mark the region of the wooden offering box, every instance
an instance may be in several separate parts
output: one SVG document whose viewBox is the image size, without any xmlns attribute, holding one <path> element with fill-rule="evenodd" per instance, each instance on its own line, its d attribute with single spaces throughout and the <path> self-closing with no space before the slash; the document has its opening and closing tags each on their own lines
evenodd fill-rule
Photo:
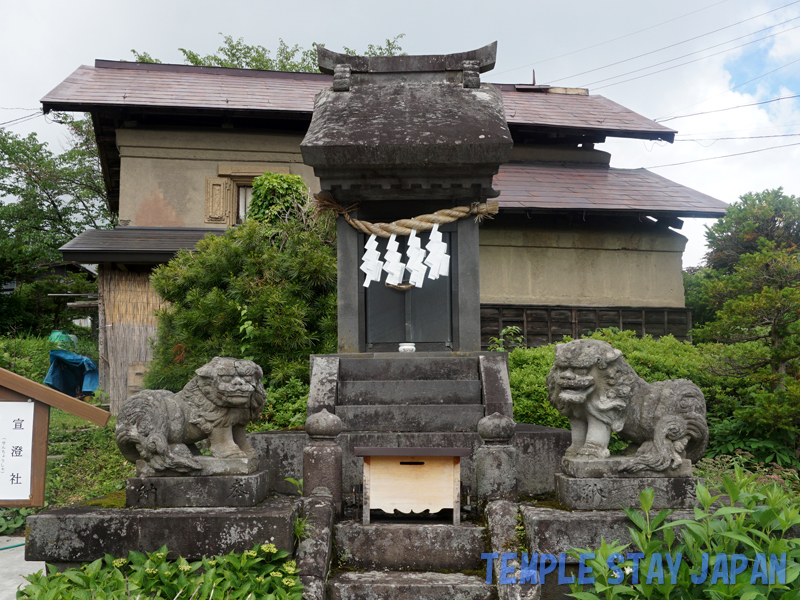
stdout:
<svg viewBox="0 0 800 600">
<path fill-rule="evenodd" d="M 453 523 L 457 525 L 460 521 L 460 458 L 471 454 L 470 448 L 383 448 L 355 447 L 354 455 L 364 457 L 363 486 L 363 524 L 370 524 L 370 509 L 380 509 L 390 514 L 396 510 L 403 513 L 420 513 L 428 509 L 432 514 L 444 509 L 453 509 Z"/>
</svg>

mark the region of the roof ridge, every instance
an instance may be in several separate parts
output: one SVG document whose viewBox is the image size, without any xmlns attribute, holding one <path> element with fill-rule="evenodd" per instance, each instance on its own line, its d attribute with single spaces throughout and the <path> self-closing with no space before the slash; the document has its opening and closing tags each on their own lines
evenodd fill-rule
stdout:
<svg viewBox="0 0 800 600">
<path fill-rule="evenodd" d="M 149 63 L 107 60 L 103 59 L 95 59 L 94 69 L 113 69 L 168 72 L 177 73 L 195 73 L 258 78 L 328 80 L 333 78 L 323 73 L 284 71 L 278 71 L 212 66 L 204 66 L 166 63 Z"/>
</svg>

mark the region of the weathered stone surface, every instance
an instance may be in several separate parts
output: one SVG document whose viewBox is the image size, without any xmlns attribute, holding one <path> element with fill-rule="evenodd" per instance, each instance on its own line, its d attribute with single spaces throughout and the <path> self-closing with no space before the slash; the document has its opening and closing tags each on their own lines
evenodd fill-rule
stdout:
<svg viewBox="0 0 800 600">
<path fill-rule="evenodd" d="M 478 380 L 478 357 L 432 356 L 427 352 L 425 357 L 397 353 L 386 357 L 378 356 L 366 358 L 341 358 L 340 363 L 340 381 L 376 381 L 443 380 Z"/>
<path fill-rule="evenodd" d="M 310 439 L 304 431 L 269 431 L 249 434 L 247 438 L 256 451 L 259 463 L 259 470 L 266 470 L 269 474 L 271 491 L 281 494 L 290 495 L 297 495 L 297 488 L 285 479 L 290 478 L 297 480 L 303 477 L 303 449 L 309 443 Z"/>
<path fill-rule="evenodd" d="M 322 487 L 327 488 L 332 495 L 336 512 L 341 514 L 342 506 L 342 448 L 333 441 L 313 441 L 303 449 L 303 474 L 304 492 L 308 495 L 317 488 Z"/>
<path fill-rule="evenodd" d="M 496 500 L 488 503 L 485 510 L 490 534 L 491 551 L 500 555 L 507 553 L 520 545 L 516 533 L 518 510 L 517 504 L 504 500 Z M 533 585 L 505 584 L 497 586 L 499 600 L 537 600 L 540 596 L 540 588 L 539 584 Z M 500 559 L 493 560 L 494 583 L 500 581 L 502 563 Z M 507 561 L 507 565 L 514 566 L 517 570 L 517 578 L 520 563 L 519 559 Z"/>
<path fill-rule="evenodd" d="M 334 356 L 323 355 L 323 356 L 311 355 L 310 360 L 310 384 L 307 411 L 309 416 L 316 412 L 326 409 L 333 414 L 337 402 L 339 359 Z"/>
<path fill-rule="evenodd" d="M 653 508 L 657 509 L 672 508 L 670 509 L 691 508 L 697 504 L 696 495 L 697 478 L 692 477 L 668 478 L 659 477 L 639 478 L 572 478 L 560 473 L 555 476 L 556 496 L 559 502 L 574 510 L 613 510 L 625 508 L 639 508 L 639 493 L 646 488 L 653 488 L 655 492 Z"/>
<path fill-rule="evenodd" d="M 249 475 L 206 477 L 138 477 L 126 479 L 126 505 L 130 507 L 221 507 L 254 506 L 261 503 L 268 495 L 269 476 L 267 472 L 263 471 Z"/>
<path fill-rule="evenodd" d="M 478 433 L 486 444 L 498 443 L 504 444 L 509 442 L 515 432 L 515 425 L 512 419 L 499 413 L 495 412 L 482 418 L 478 423 L 477 428 Z"/>
<path fill-rule="evenodd" d="M 147 468 L 136 469 L 139 476 L 152 476 L 165 470 L 172 476 L 177 474 L 204 475 L 204 467 L 195 444 L 206 439 L 212 456 L 217 459 L 256 459 L 255 450 L 248 444 L 245 429 L 248 422 L 260 415 L 266 396 L 261 380 L 264 371 L 253 361 L 216 357 L 196 371 L 197 375 L 177 394 L 164 390 L 145 390 L 130 397 L 123 405 L 116 423 L 116 442 L 123 456 L 131 462 L 143 461 Z M 234 474 L 224 469 L 226 475 Z"/>
<path fill-rule="evenodd" d="M 633 473 L 622 469 L 636 458 L 628 456 L 613 456 L 605 459 L 600 459 L 581 457 L 564 457 L 562 464 L 562 468 L 565 475 L 578 478 L 626 478 L 649 477 L 692 477 L 692 466 L 691 461 L 684 459 L 677 468 L 668 468 L 664 471 L 644 470 Z"/>
<path fill-rule="evenodd" d="M 163 477 L 172 479 L 182 477 L 192 477 L 226 476 L 249 475 L 255 473 L 258 469 L 258 460 L 255 456 L 243 458 L 216 458 L 212 456 L 201 455 L 193 457 L 199 469 L 186 473 L 170 469 L 158 470 L 153 468 L 153 464 L 141 459 L 136 461 L 137 477 L 142 478 L 153 478 Z"/>
<path fill-rule="evenodd" d="M 497 594 L 495 586 L 486 584 L 484 579 L 459 573 L 418 573 L 370 571 L 366 572 L 348 572 L 340 573 L 330 579 L 327 585 L 327 600 L 407 600 L 411 597 L 415 600 L 496 600 Z"/>
<path fill-rule="evenodd" d="M 518 496 L 516 462 L 516 449 L 510 445 L 486 445 L 477 449 L 475 453 L 477 497 L 479 501 L 484 502 L 490 500 L 502 499 L 516 501 Z"/>
<path fill-rule="evenodd" d="M 282 549 L 294 551 L 293 526 L 296 514 L 295 506 L 287 500 L 279 499 L 266 501 L 257 507 L 231 508 L 98 509 L 90 507 L 69 507 L 32 515 L 27 522 L 28 530 L 26 552 L 26 560 L 38 560 L 50 562 L 76 562 L 93 561 L 107 554 L 126 557 L 129 551 L 151 552 L 166 544 L 171 553 L 196 561 L 203 556 L 223 555 L 233 551 L 240 552 L 251 549 L 254 544 L 270 542 Z"/>
<path fill-rule="evenodd" d="M 377 405 L 472 404 L 481 404 L 481 383 L 476 380 L 445 380 L 441 381 L 429 380 L 409 381 L 345 381 L 341 383 L 337 405 Z"/>
<path fill-rule="evenodd" d="M 702 391 L 689 380 L 671 380 L 649 384 L 639 377 L 624 359 L 621 352 L 609 344 L 599 340 L 583 339 L 557 345 L 555 362 L 546 380 L 550 402 L 571 421 L 572 445 L 567 449 L 566 457 L 609 458 L 608 445 L 612 431 L 634 444 L 635 454 L 625 465 L 620 465 L 620 470 L 635 473 L 643 471 L 661 471 L 679 468 L 683 459 L 697 461 L 702 457 L 708 441 L 705 400 Z"/>
<path fill-rule="evenodd" d="M 311 414 L 306 421 L 305 429 L 307 434 L 314 440 L 321 439 L 335 439 L 342 430 L 342 423 L 340 418 L 326 409 Z"/>
<path fill-rule="evenodd" d="M 513 419 L 513 404 L 511 395 L 508 371 L 508 358 L 507 353 L 498 353 L 490 355 L 479 356 L 479 365 L 481 380 L 483 402 L 486 406 L 486 416 L 490 415 L 496 412 Z"/>
<path fill-rule="evenodd" d="M 435 432 L 439 431 L 456 432 L 476 430 L 478 421 L 484 416 L 484 407 L 480 405 L 399 405 L 397 406 L 336 406 L 336 413 L 342 420 L 345 431 Z"/>
<path fill-rule="evenodd" d="M 481 568 L 480 554 L 485 551 L 483 538 L 486 528 L 469 525 L 464 525 L 384 523 L 365 525 L 352 522 L 343 522 L 335 525 L 335 541 L 337 549 L 347 566 L 358 569 L 424 570 L 465 570 Z"/>
<path fill-rule="evenodd" d="M 306 532 L 308 536 L 299 543 L 296 558 L 297 566 L 303 576 L 315 578 L 322 583 L 327 579 L 332 553 L 334 511 L 333 498 L 330 494 L 325 495 L 325 490 L 317 487 L 311 496 L 303 499 L 302 514 L 306 520 Z"/>
<path fill-rule="evenodd" d="M 554 491 L 554 474 L 562 470 L 561 462 L 565 452 L 570 443 L 571 432 L 565 430 L 537 425 L 517 423 L 513 443 L 517 451 L 517 468 L 518 488 L 520 495 L 533 495 L 546 493 Z"/>
<path fill-rule="evenodd" d="M 546 553 L 556 555 L 567 552 L 574 548 L 600 548 L 601 537 L 608 542 L 619 539 L 621 544 L 631 544 L 632 540 L 628 528 L 635 527 L 622 510 L 594 511 L 570 511 L 533 507 L 522 505 L 520 509 L 525 527 L 528 548 L 531 552 Z M 693 519 L 693 510 L 675 511 L 667 520 Z M 569 564 L 577 564 L 578 560 L 567 555 L 566 559 Z"/>
<path fill-rule="evenodd" d="M 325 585 L 324 581 L 316 577 L 301 574 L 299 578 L 304 587 L 302 594 L 303 600 L 325 600 Z"/>
</svg>

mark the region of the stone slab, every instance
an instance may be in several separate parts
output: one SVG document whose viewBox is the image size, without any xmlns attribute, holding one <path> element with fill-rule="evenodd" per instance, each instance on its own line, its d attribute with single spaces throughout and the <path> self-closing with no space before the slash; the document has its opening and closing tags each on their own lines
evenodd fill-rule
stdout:
<svg viewBox="0 0 800 600">
<path fill-rule="evenodd" d="M 475 431 L 479 420 L 484 416 L 484 405 L 408 405 L 386 406 L 336 406 L 336 415 L 341 418 L 344 431 L 431 432 L 454 432 Z"/>
<path fill-rule="evenodd" d="M 633 461 L 635 457 L 621 456 L 613 456 L 605 459 L 565 457 L 562 462 L 563 473 L 569 476 L 579 478 L 645 478 L 658 477 L 662 478 L 671 477 L 692 477 L 692 464 L 690 460 L 683 460 L 680 466 L 675 469 L 670 468 L 664 471 L 645 470 L 632 473 L 619 471 L 620 469 Z"/>
<path fill-rule="evenodd" d="M 561 471 L 561 462 L 567 448 L 571 443 L 570 431 L 542 426 L 517 423 L 513 442 L 517 455 L 518 493 L 525 496 L 554 492 L 554 474 Z M 343 490 L 346 503 L 353 503 L 352 486 L 362 484 L 363 460 L 353 454 L 355 446 L 376 447 L 447 447 L 472 448 L 473 452 L 483 443 L 476 432 L 429 432 L 425 433 L 361 432 L 345 432 L 336 439 L 343 450 Z M 299 479 L 303 477 L 303 449 L 310 441 L 304 431 L 272 431 L 249 434 L 247 439 L 257 452 L 260 469 L 269 471 L 271 491 L 283 494 L 296 494 L 296 488 L 284 479 L 289 478 Z M 461 483 L 472 488 L 473 498 L 476 489 L 475 464 L 471 456 L 462 458 Z"/>
<path fill-rule="evenodd" d="M 574 548 L 600 548 L 602 538 L 608 542 L 619 540 L 621 544 L 632 544 L 629 527 L 635 527 L 622 510 L 596 511 L 569 511 L 523 505 L 519 506 L 525 526 L 527 546 L 531 552 L 546 553 L 556 555 L 567 552 Z M 684 519 L 693 519 L 694 514 L 692 510 L 681 510 L 673 513 L 668 517 L 669 521 Z M 577 564 L 578 560 L 567 555 L 566 559 L 569 564 Z"/>
<path fill-rule="evenodd" d="M 505 500 L 496 500 L 488 503 L 485 512 L 490 534 L 491 551 L 500 555 L 519 546 L 516 527 L 518 526 L 518 504 Z M 498 590 L 499 600 L 537 600 L 540 596 L 540 586 L 529 584 L 520 585 L 515 583 L 497 586 Z M 501 576 L 502 561 L 496 558 L 493 562 L 494 582 L 499 581 Z M 508 561 L 507 565 L 520 568 L 519 558 Z"/>
<path fill-rule="evenodd" d="M 157 471 L 153 469 L 143 460 L 137 460 L 136 465 L 137 476 L 141 478 L 146 477 L 199 477 L 245 475 L 255 473 L 258 469 L 258 458 L 218 458 L 211 456 L 202 455 L 192 457 L 202 465 L 202 470 L 185 473 L 169 470 Z"/>
<path fill-rule="evenodd" d="M 335 526 L 335 543 L 338 551 L 348 567 L 362 569 L 414 570 L 418 571 L 479 569 L 486 564 L 479 557 L 485 550 L 484 538 L 485 528 L 467 524 L 463 525 L 387 523 L 365 525 L 353 522 L 343 522 Z"/>
<path fill-rule="evenodd" d="M 571 432 L 562 429 L 530 424 L 517 423 L 513 443 L 517 451 L 517 467 L 518 491 L 521 496 L 529 496 L 554 492 L 554 474 L 562 471 L 562 459 L 567 449 L 571 444 Z"/>
<path fill-rule="evenodd" d="M 333 542 L 333 525 L 335 509 L 332 496 L 319 494 L 302 499 L 302 514 L 306 520 L 306 529 L 307 537 L 300 542 L 296 557 L 297 567 L 302 575 L 322 581 L 326 581 L 331 562 Z"/>
<path fill-rule="evenodd" d="M 646 488 L 653 488 L 655 492 L 654 509 L 683 509 L 692 508 L 697 504 L 696 495 L 696 486 L 698 479 L 693 477 L 667 478 L 660 477 L 638 478 L 575 478 L 567 476 L 562 473 L 556 473 L 555 478 L 556 497 L 560 503 L 574 510 L 615 510 L 625 508 L 639 508 L 639 493 Z"/>
<path fill-rule="evenodd" d="M 423 380 L 478 380 L 478 357 L 433 357 L 425 356 L 426 353 L 414 353 L 411 357 L 398 354 L 391 357 L 359 358 L 340 358 L 339 377 L 341 381 L 367 381 L 371 380 L 384 381 Z"/>
<path fill-rule="evenodd" d="M 486 585 L 484 578 L 457 573 L 421 573 L 369 571 L 365 572 L 346 572 L 337 574 L 327 582 L 327 600 L 406 600 L 410 598 L 417 600 L 497 600 L 497 588 L 493 585 Z"/>
<path fill-rule="evenodd" d="M 443 380 L 413 381 L 343 381 L 340 386 L 337 405 L 413 405 L 436 404 L 481 404 L 481 382 L 474 380 Z"/>
<path fill-rule="evenodd" d="M 496 353 L 492 355 L 478 357 L 481 380 L 483 402 L 486 406 L 486 416 L 496 412 L 513 419 L 513 404 L 510 387 L 508 368 L 508 353 Z"/>
<path fill-rule="evenodd" d="M 172 555 L 178 555 L 190 560 L 248 550 L 256 543 L 274 543 L 278 548 L 293 552 L 294 548 L 293 528 L 297 512 L 295 503 L 285 499 L 271 499 L 256 507 L 222 508 L 101 509 L 93 507 L 75 506 L 44 512 L 28 517 L 27 528 L 26 560 L 66 563 L 93 561 L 107 554 L 119 557 L 127 557 L 129 551 L 152 552 L 166 544 Z"/>
<path fill-rule="evenodd" d="M 229 507 L 255 506 L 265 500 L 269 491 L 269 475 L 265 470 L 248 475 L 203 477 L 139 477 L 129 478 L 126 482 L 126 506 L 131 507 Z"/>
<path fill-rule="evenodd" d="M 312 355 L 310 359 L 310 383 L 307 410 L 307 415 L 326 409 L 333 414 L 337 402 L 338 384 L 339 358 L 331 356 L 320 356 Z"/>
</svg>

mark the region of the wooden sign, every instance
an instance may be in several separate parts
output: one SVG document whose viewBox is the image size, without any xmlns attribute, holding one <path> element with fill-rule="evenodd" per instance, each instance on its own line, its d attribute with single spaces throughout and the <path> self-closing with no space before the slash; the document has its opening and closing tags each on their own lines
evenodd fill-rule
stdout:
<svg viewBox="0 0 800 600">
<path fill-rule="evenodd" d="M 0 369 L 0 507 L 39 507 L 44 505 L 45 484 L 50 406 L 55 407 L 101 426 L 105 425 L 110 417 L 108 412 L 83 402 L 4 369 Z"/>
</svg>

